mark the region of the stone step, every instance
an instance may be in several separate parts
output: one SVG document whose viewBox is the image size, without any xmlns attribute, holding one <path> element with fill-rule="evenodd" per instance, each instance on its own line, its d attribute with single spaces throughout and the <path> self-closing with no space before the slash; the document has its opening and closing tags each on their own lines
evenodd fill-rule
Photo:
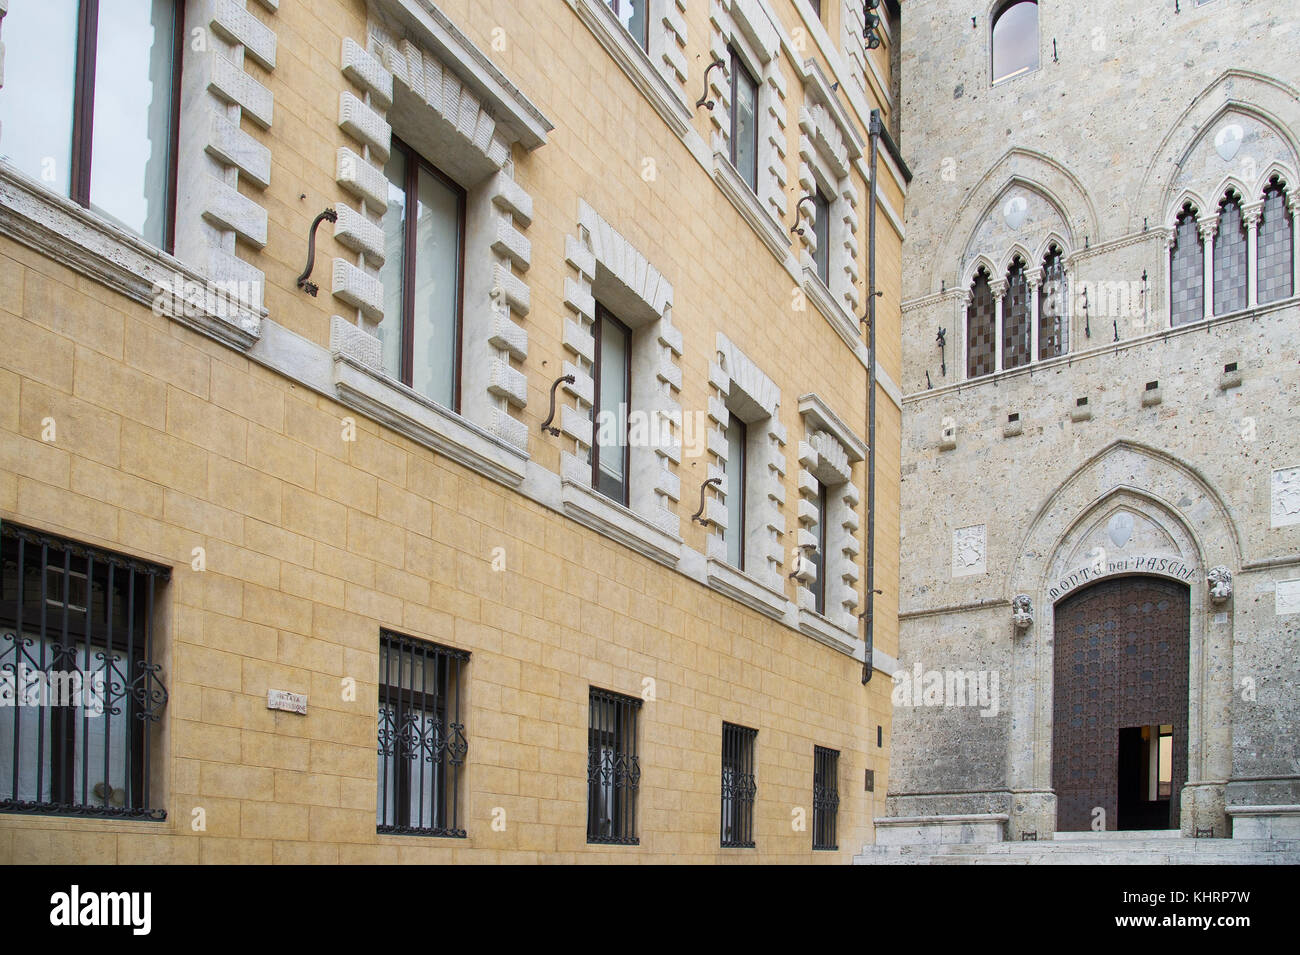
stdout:
<svg viewBox="0 0 1300 955">
<path fill-rule="evenodd" d="M 855 864 L 1013 865 L 1034 864 L 1150 865 L 1221 864 L 1300 864 L 1300 840 L 1206 839 L 1182 839 L 1165 836 L 1162 830 L 1158 833 L 1146 832 L 1127 833 L 1125 838 L 1095 839 L 1064 839 L 1017 843 L 975 843 L 942 845 L 868 846 L 853 860 Z"/>
</svg>

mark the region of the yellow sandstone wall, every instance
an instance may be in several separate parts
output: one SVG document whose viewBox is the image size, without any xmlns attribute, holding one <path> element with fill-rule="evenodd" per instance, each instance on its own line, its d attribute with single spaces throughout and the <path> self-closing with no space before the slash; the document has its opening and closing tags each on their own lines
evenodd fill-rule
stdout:
<svg viewBox="0 0 1300 955">
<path fill-rule="evenodd" d="M 157 779 L 165 823 L 0 815 L 0 863 L 72 862 L 847 861 L 871 836 L 888 785 L 889 677 L 860 685 L 860 663 L 479 475 L 56 263 L 40 251 L 0 238 L 0 517 L 171 566 L 156 637 L 170 699 L 162 721 Z M 541 149 L 515 152 L 515 177 L 534 199 L 528 357 L 530 456 L 541 468 L 558 471 L 560 443 L 537 430 L 563 359 L 564 235 L 574 233 L 580 196 L 642 251 L 675 286 L 673 323 L 683 334 L 681 405 L 686 413 L 706 408 L 716 332 L 732 339 L 782 388 L 781 420 L 789 431 L 786 528 L 797 529 L 794 446 L 803 435 L 797 396 L 814 391 L 861 437 L 866 438 L 866 372 L 814 307 L 792 311 L 791 278 L 565 3 L 447 2 L 438 5 L 557 126 Z M 310 219 L 345 196 L 334 182 L 335 150 L 348 141 L 337 125 L 340 38 L 365 39 L 364 3 L 284 3 L 273 17 L 251 2 L 248 10 L 276 27 L 277 69 L 246 68 L 276 94 L 272 129 L 244 128 L 272 147 L 268 246 L 238 253 L 266 273 L 268 318 L 324 346 L 340 303 L 296 291 Z M 469 651 L 464 840 L 375 833 L 378 641 L 381 626 Z M 639 847 L 588 846 L 585 831 L 588 686 L 640 696 L 647 676 L 657 691 L 640 713 Z M 877 648 L 896 655 L 900 411 L 881 390 L 877 405 Z M 719 849 L 720 738 L 723 720 L 757 728 L 756 850 Z M 899 237 L 882 214 L 878 222 L 879 349 L 883 370 L 899 381 Z M 811 852 L 813 745 L 840 749 L 839 852 Z M 684 545 L 703 552 L 707 531 L 690 521 L 706 465 L 683 456 L 681 514 Z M 687 3 L 689 90 L 697 96 L 707 52 L 708 3 Z M 268 687 L 309 694 L 306 717 L 265 708 Z M 796 178 L 800 85 L 788 63 L 791 184 Z M 862 216 L 860 270 L 866 276 L 866 185 L 855 176 Z M 316 267 L 345 252 L 322 228 Z M 883 190 L 900 214 L 904 198 L 882 163 Z M 793 3 L 774 3 L 787 30 L 802 23 Z M 44 418 L 56 419 L 57 440 L 42 441 Z M 206 570 L 191 570 L 194 547 L 205 548 Z M 793 809 L 807 812 L 808 830 L 792 830 Z M 342 419 L 356 420 L 356 441 L 343 441 Z M 863 792 L 864 769 L 875 770 L 875 794 Z M 505 50 L 491 48 L 495 27 L 505 27 Z M 655 181 L 641 178 L 645 156 L 655 160 Z M 193 831 L 193 809 L 204 809 L 206 831 Z M 865 464 L 855 465 L 854 481 L 866 494 Z M 494 548 L 504 549 L 505 570 L 491 569 Z M 694 127 L 708 139 L 706 112 L 698 110 Z M 355 702 L 341 693 L 345 678 L 356 680 Z M 505 809 L 505 829 L 491 827 L 495 809 Z"/>
</svg>

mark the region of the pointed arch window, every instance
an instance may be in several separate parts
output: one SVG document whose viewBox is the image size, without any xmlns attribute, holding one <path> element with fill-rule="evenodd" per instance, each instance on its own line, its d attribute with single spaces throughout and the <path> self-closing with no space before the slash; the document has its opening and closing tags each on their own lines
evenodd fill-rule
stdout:
<svg viewBox="0 0 1300 955">
<path fill-rule="evenodd" d="M 1293 244 L 1295 240 L 1292 229 L 1292 221 L 1287 209 L 1285 184 L 1275 175 L 1264 191 L 1262 212 L 1257 234 L 1257 300 L 1261 305 L 1287 298 L 1294 294 L 1295 280 L 1293 273 Z"/>
<path fill-rule="evenodd" d="M 1064 304 L 1066 300 L 1064 258 L 1062 252 L 1056 245 L 1051 245 L 1043 261 L 1043 280 L 1038 289 L 1038 360 L 1045 359 L 1067 354 L 1069 345 L 1069 331 Z"/>
<path fill-rule="evenodd" d="M 1204 256 L 1197 224 L 1197 210 L 1188 202 L 1176 218 L 1170 264 L 1171 287 L 1170 292 L 1171 314 L 1171 325 L 1175 326 L 1199 320 L 1204 317 Z"/>
<path fill-rule="evenodd" d="M 1027 364 L 1031 359 L 1031 315 L 1025 261 L 1016 255 L 1008 271 L 1006 291 L 1003 296 L 1002 369 L 1008 370 Z"/>
<path fill-rule="evenodd" d="M 1217 233 L 1214 238 L 1213 255 L 1213 310 L 1215 315 L 1229 314 L 1247 307 L 1247 233 L 1242 213 L 1240 196 L 1230 190 L 1220 203 Z"/>
<path fill-rule="evenodd" d="M 967 354 L 967 377 L 972 378 L 994 373 L 997 343 L 995 302 L 990 285 L 990 276 L 984 268 L 980 268 L 973 282 L 967 312 L 966 350 Z"/>
</svg>

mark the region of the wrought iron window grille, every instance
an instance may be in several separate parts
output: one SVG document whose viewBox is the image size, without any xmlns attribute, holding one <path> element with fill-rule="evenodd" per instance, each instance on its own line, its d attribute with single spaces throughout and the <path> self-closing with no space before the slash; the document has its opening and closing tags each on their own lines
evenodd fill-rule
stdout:
<svg viewBox="0 0 1300 955">
<path fill-rule="evenodd" d="M 466 729 L 462 716 L 465 669 L 470 656 L 468 652 L 382 630 L 380 640 L 378 703 L 378 751 L 377 831 L 381 833 L 466 838 L 460 818 L 460 783 L 468 752 Z"/>
<path fill-rule="evenodd" d="M 153 638 L 159 584 L 170 580 L 170 569 L 15 524 L 0 523 L 0 678 L 14 705 L 0 707 L 0 812 L 164 820 L 166 811 L 152 804 L 151 792 L 154 770 L 151 764 L 157 729 L 168 698 Z"/>
<path fill-rule="evenodd" d="M 722 847 L 755 848 L 753 809 L 756 796 L 754 745 L 758 730 L 724 722 L 722 740 L 721 790 L 721 825 L 720 838 Z"/>
<path fill-rule="evenodd" d="M 638 845 L 637 824 L 637 796 L 641 774 L 637 742 L 637 718 L 643 702 L 639 699 L 591 687 L 589 699 L 588 800 L 587 842 L 601 844 Z"/>
<path fill-rule="evenodd" d="M 813 850 L 837 850 L 837 817 L 840 800 L 838 790 L 838 766 L 839 752 L 815 745 L 814 751 L 813 802 Z"/>
</svg>

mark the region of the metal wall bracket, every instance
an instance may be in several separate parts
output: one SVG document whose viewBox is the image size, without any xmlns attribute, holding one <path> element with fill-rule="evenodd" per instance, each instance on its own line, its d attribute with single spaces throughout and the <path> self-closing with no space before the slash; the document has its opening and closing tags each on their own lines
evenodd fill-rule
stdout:
<svg viewBox="0 0 1300 955">
<path fill-rule="evenodd" d="M 313 220 L 309 233 L 307 262 L 303 272 L 297 279 L 296 284 L 298 288 L 305 291 L 313 297 L 318 294 L 318 286 L 309 280 L 314 267 L 316 234 L 321 221 L 326 220 L 332 223 L 337 221 L 337 213 L 333 208 L 327 207 Z"/>
<path fill-rule="evenodd" d="M 715 101 L 708 98 L 709 80 L 710 73 L 716 68 L 725 68 L 725 63 L 720 59 L 714 59 L 706 69 L 704 76 L 704 87 L 703 94 L 699 100 L 695 104 L 696 110 L 702 106 L 711 111 L 715 108 Z"/>
<path fill-rule="evenodd" d="M 711 486 L 721 487 L 722 482 L 722 478 L 718 477 L 713 477 L 708 479 L 701 485 L 700 494 L 700 505 L 698 510 L 691 518 L 691 522 L 698 522 L 706 526 L 713 522 L 708 518 L 702 517 L 705 509 L 705 497 L 707 489 Z"/>
<path fill-rule="evenodd" d="M 556 414 L 556 391 L 561 383 L 574 384 L 576 379 L 573 374 L 567 374 L 556 379 L 550 387 L 550 409 L 547 417 L 541 425 L 541 430 L 557 437 L 561 434 L 560 428 L 550 426 Z"/>
</svg>

